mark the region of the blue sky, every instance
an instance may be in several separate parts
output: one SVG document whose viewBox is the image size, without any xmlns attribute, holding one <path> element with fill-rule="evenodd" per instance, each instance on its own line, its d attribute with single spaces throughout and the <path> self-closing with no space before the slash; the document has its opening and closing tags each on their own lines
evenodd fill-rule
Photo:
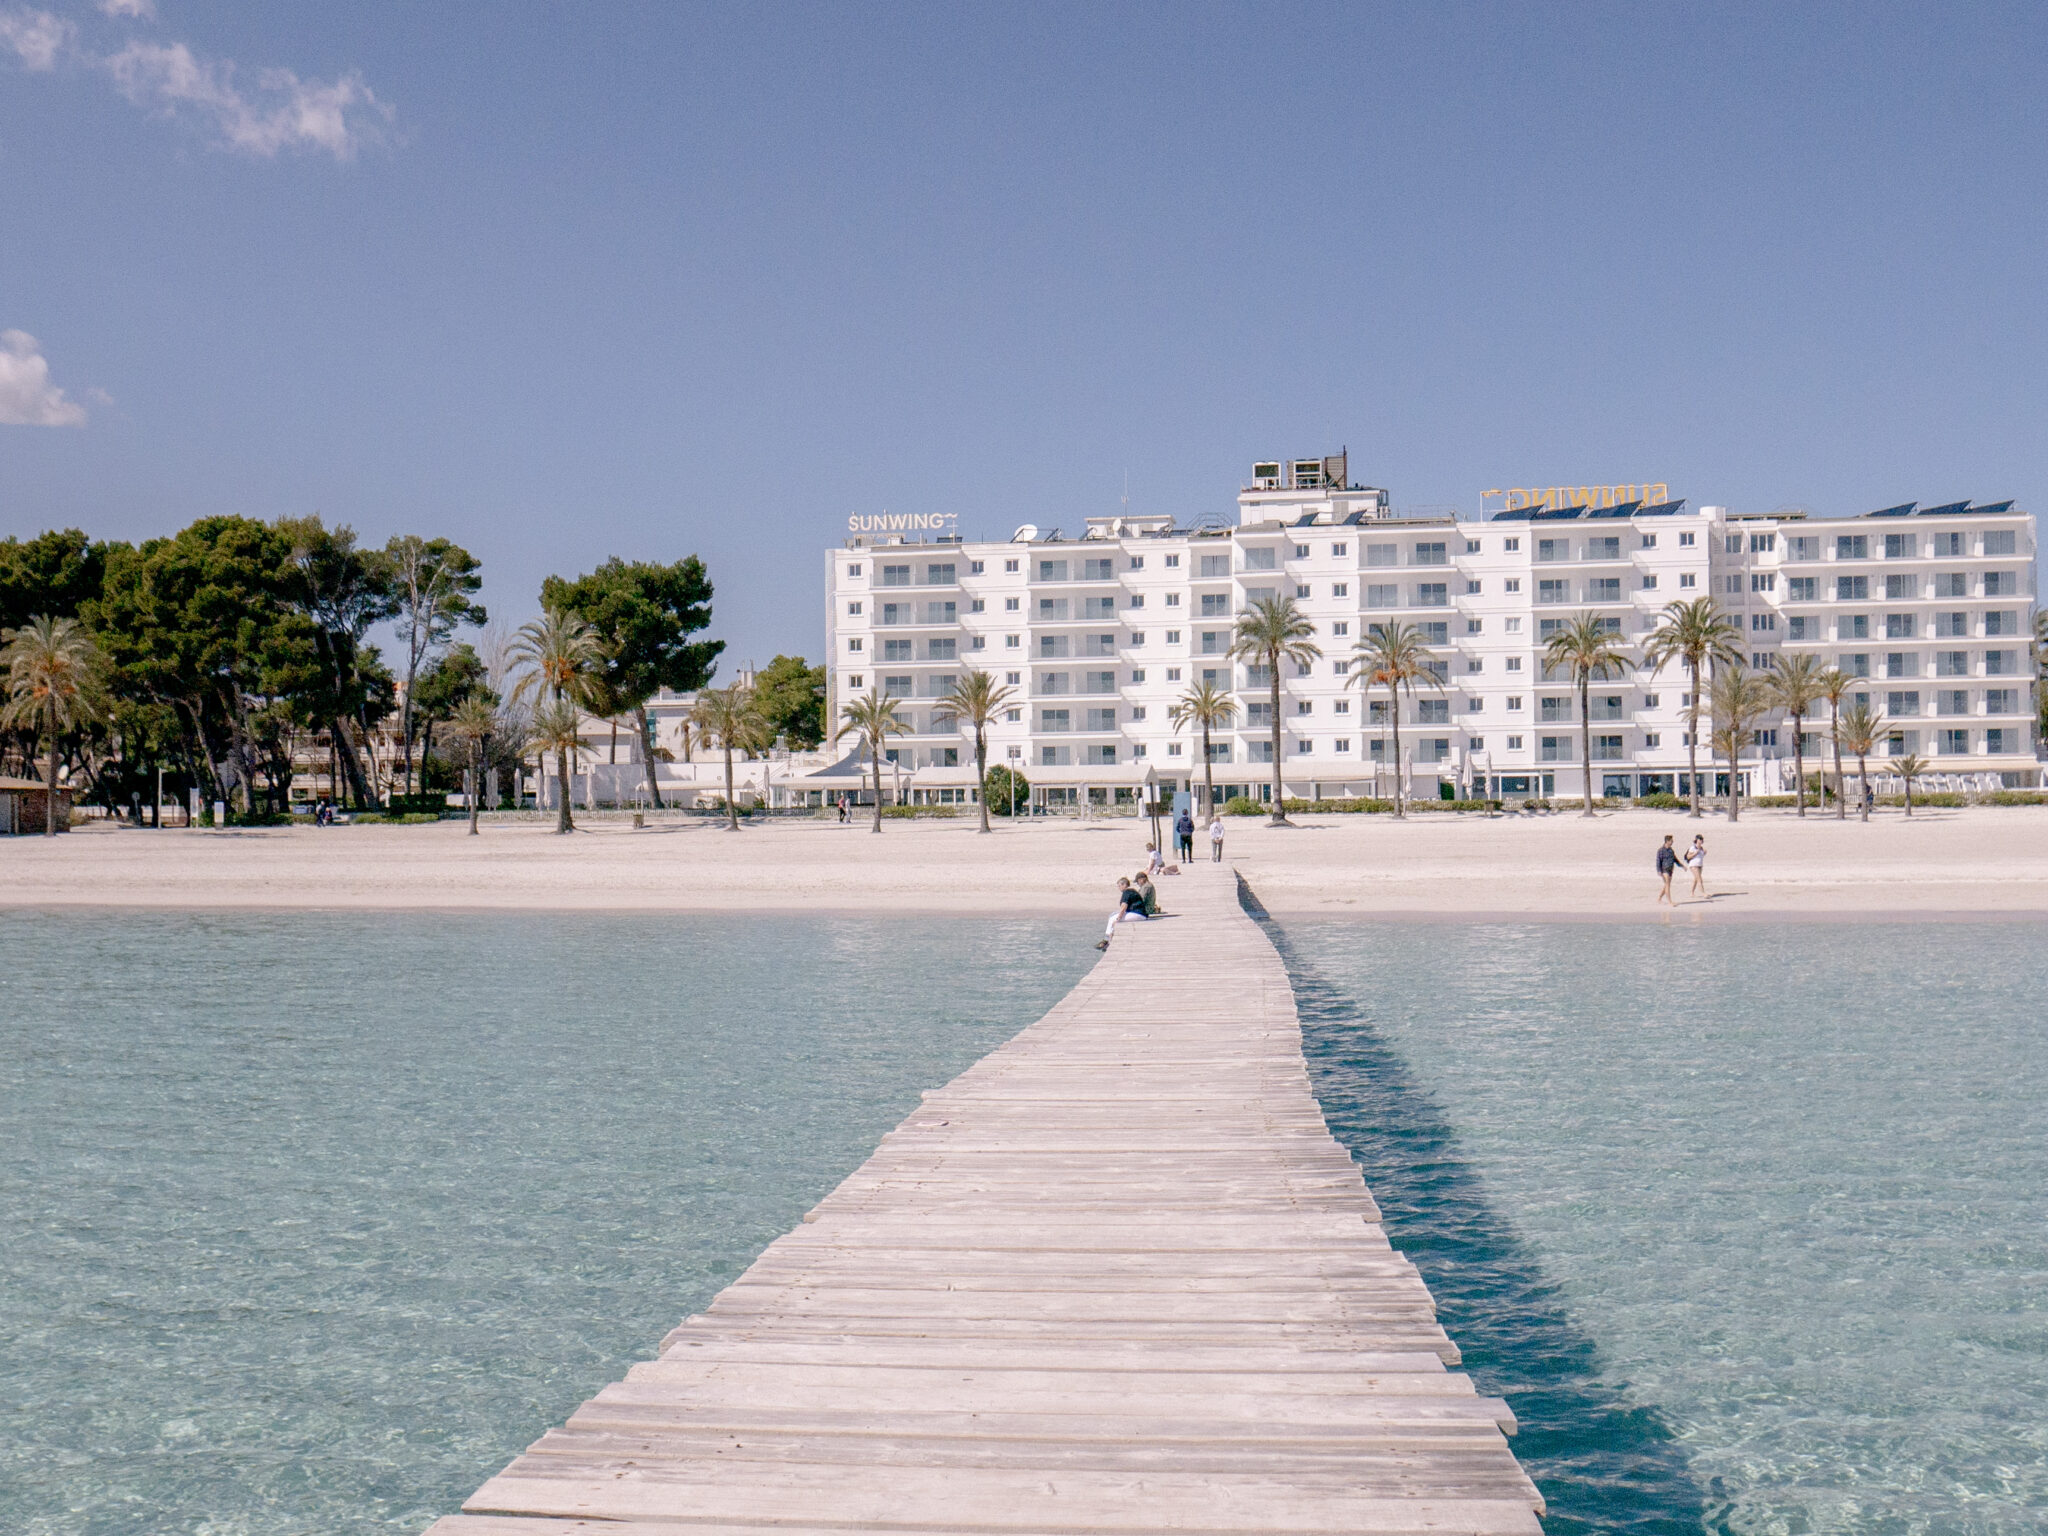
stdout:
<svg viewBox="0 0 2048 1536">
<path fill-rule="evenodd" d="M 133 539 L 211 512 L 322 513 L 378 541 L 396 530 L 449 534 L 484 558 L 492 608 L 515 621 L 534 610 L 539 579 L 623 557 L 707 559 L 733 658 L 819 650 L 822 554 L 853 512 L 956 512 L 971 536 L 1117 508 L 1223 513 L 1254 458 L 1350 449 L 1355 474 L 1407 505 L 1477 506 L 1488 486 L 1660 480 L 1697 502 L 1852 513 L 1898 500 L 2040 499 L 2048 10 L 1961 6 L 1081 6 L 279 5 L 0 0 L 0 333 L 0 534 L 67 525 Z"/>
</svg>

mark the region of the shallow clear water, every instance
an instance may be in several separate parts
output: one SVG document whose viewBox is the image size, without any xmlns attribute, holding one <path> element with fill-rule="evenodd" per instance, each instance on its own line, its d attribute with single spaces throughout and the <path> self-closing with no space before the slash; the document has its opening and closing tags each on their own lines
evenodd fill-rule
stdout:
<svg viewBox="0 0 2048 1536">
<path fill-rule="evenodd" d="M 1552 1504 L 1548 1531 L 2035 1534 L 2048 1528 L 2048 933 L 2042 924 L 1623 926 L 1289 923 L 1273 928 L 1296 976 L 1314 1077 L 1335 1130 L 1362 1160 L 1394 1239 L 1422 1268 L 1481 1388 L 1507 1394 L 1524 1426 L 1515 1448 Z"/>
<path fill-rule="evenodd" d="M 307 1536 L 421 1530 L 710 1297 L 859 1162 L 917 1100 L 1048 1008 L 1093 961 L 1094 923 L 542 916 L 8 914 L 0 1051 L 0 1530 L 11 1536 Z"/>
</svg>

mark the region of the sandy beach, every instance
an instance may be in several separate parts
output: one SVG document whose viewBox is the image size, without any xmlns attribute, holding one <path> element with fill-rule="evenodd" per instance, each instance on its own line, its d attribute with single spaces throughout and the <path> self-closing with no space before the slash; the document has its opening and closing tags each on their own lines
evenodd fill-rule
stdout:
<svg viewBox="0 0 2048 1536">
<path fill-rule="evenodd" d="M 1040 821 L 978 835 L 973 820 L 891 821 L 875 836 L 864 823 L 748 822 L 736 833 L 693 818 L 636 831 L 623 819 L 589 819 L 569 838 L 534 820 L 491 822 L 473 839 L 462 824 L 259 829 L 224 833 L 92 827 L 58 839 L 0 839 L 0 904 L 19 907 L 554 909 L 710 912 L 807 910 L 880 913 L 1093 914 L 1107 909 L 1115 877 L 1141 866 L 1148 827 L 1132 820 Z M 1930 918 L 2048 914 L 2048 808 L 1882 811 L 1869 823 L 1753 810 L 1731 827 L 1721 816 L 1630 810 L 1595 817 L 1308 816 L 1277 830 L 1252 817 L 1227 819 L 1226 854 L 1275 916 L 1670 920 L 1675 910 L 1657 905 L 1652 853 L 1664 833 L 1707 835 L 1709 900 L 1687 899 L 1682 873 L 1675 916 L 1696 921 L 1857 915 Z"/>
</svg>

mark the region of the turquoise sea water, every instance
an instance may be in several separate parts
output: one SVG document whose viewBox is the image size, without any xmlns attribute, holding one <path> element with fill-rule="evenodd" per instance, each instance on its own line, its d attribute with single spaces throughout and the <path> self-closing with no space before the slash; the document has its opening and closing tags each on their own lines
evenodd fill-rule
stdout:
<svg viewBox="0 0 2048 1536">
<path fill-rule="evenodd" d="M 499 916 L 10 914 L 0 1038 L 0 1531 L 15 1536 L 360 1536 L 420 1531 L 717 1291 L 859 1162 L 918 1099 L 1044 1011 L 1093 961 L 1094 923 Z"/>
<path fill-rule="evenodd" d="M 2027 924 L 1613 926 L 1288 924 L 1274 930 L 1294 971 L 1314 1077 L 1334 1128 L 1361 1159 L 1396 1242 L 1420 1264 L 1481 1388 L 1506 1393 L 1524 1426 L 1515 1448 L 1551 1502 L 1549 1532 L 1960 1533 L 2007 1536 L 2048 1531 L 2048 925 Z"/>
<path fill-rule="evenodd" d="M 12 1536 L 290 1536 L 418 1531 L 658 1340 L 857 1163 L 917 1099 L 1044 1010 L 1093 962 L 1094 923 L 574 916 L 11 914 L 0 1056 L 0 1530 Z M 2048 1530 L 2048 1111 L 2048 929 L 2038 925 L 1578 926 L 1287 924 L 1271 928 L 1295 974 L 1316 1085 L 1484 1388 L 1508 1394 L 1525 1426 L 1515 1447 L 1550 1498 L 1555 1533 L 1986 1533 Z"/>
</svg>

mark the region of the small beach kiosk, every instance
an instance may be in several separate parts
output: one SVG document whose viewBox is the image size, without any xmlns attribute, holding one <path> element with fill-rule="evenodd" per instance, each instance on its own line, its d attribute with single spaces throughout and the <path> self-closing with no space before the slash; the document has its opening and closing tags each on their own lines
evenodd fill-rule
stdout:
<svg viewBox="0 0 2048 1536">
<path fill-rule="evenodd" d="M 47 790 L 44 783 L 37 780 L 0 775 L 0 835 L 43 834 L 47 825 Z M 69 831 L 71 803 L 70 786 L 61 784 L 57 786 L 56 827 L 59 832 Z"/>
</svg>

